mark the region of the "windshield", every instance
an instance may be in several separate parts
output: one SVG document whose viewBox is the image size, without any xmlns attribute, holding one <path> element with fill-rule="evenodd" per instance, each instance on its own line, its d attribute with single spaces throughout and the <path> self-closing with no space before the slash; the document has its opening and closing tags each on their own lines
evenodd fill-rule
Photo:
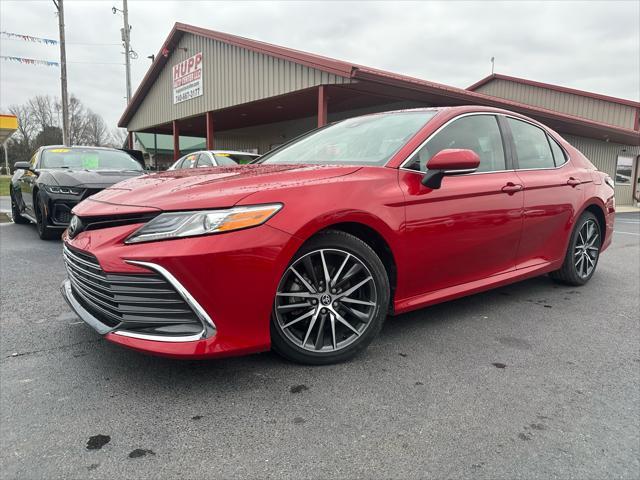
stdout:
<svg viewBox="0 0 640 480">
<path fill-rule="evenodd" d="M 407 111 L 351 118 L 322 129 L 314 131 L 271 153 L 261 157 L 259 163 L 272 164 L 326 164 L 371 165 L 381 166 L 386 164 L 391 157 L 437 113 L 436 111 Z"/>
<path fill-rule="evenodd" d="M 87 170 L 134 170 L 139 171 L 143 169 L 139 162 L 126 153 L 118 150 L 97 149 L 83 148 L 54 148 L 43 151 L 40 162 L 40 168 L 51 169 L 62 168 L 66 169 Z"/>
</svg>

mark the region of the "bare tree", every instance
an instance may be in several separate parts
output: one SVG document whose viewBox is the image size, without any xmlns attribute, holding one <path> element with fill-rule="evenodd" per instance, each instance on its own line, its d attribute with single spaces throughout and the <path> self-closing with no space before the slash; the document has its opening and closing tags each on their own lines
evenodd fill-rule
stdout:
<svg viewBox="0 0 640 480">
<path fill-rule="evenodd" d="M 57 126 L 59 125 L 58 117 L 56 107 L 56 101 L 47 95 L 38 95 L 29 100 L 25 106 L 28 110 L 33 122 L 37 125 L 40 130 L 44 130 L 48 127 Z"/>
<path fill-rule="evenodd" d="M 34 118 L 31 114 L 30 109 L 25 105 L 13 105 L 8 108 L 10 113 L 17 117 L 18 123 L 18 137 L 27 144 L 31 144 L 33 136 L 36 133 L 37 127 L 34 122 Z"/>
<path fill-rule="evenodd" d="M 126 129 L 116 128 L 111 131 L 111 142 L 110 146 L 117 148 L 123 148 L 127 139 L 127 133 Z"/>
<path fill-rule="evenodd" d="M 71 95 L 69 101 L 69 139 L 70 145 L 80 145 L 84 144 L 87 138 L 87 117 L 85 108 L 75 95 Z"/>
<path fill-rule="evenodd" d="M 12 163 L 16 161 L 28 161 L 36 149 L 44 145 L 61 144 L 61 123 L 60 119 L 61 105 L 58 99 L 48 96 L 40 95 L 32 98 L 23 105 L 14 105 L 9 107 L 9 111 L 18 118 L 18 131 L 8 143 L 8 149 Z M 122 147 L 121 135 L 117 133 L 117 137 L 113 138 L 103 118 L 98 114 L 86 108 L 78 98 L 72 95 L 69 102 L 69 113 L 70 145 L 85 145 L 102 146 L 112 144 L 118 147 Z"/>
<path fill-rule="evenodd" d="M 103 146 L 109 143 L 111 139 L 105 123 L 101 116 L 88 109 L 86 110 L 86 127 L 85 131 L 86 135 L 86 145 L 99 146 Z"/>
</svg>

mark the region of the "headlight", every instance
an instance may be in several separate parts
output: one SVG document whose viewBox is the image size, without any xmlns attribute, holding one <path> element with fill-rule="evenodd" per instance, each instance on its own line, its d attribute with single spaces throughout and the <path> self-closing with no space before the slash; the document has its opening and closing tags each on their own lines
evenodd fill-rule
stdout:
<svg viewBox="0 0 640 480">
<path fill-rule="evenodd" d="M 606 184 L 615 190 L 615 185 L 614 181 L 611 177 L 607 175 L 604 179 Z"/>
<path fill-rule="evenodd" d="M 65 194 L 78 195 L 82 193 L 82 189 L 73 187 L 55 186 L 50 186 L 48 185 L 43 188 L 50 193 L 59 194 Z"/>
<path fill-rule="evenodd" d="M 201 235 L 226 232 L 253 227 L 263 224 L 282 208 L 282 204 L 263 205 L 236 207 L 230 209 L 166 213 L 160 214 L 130 235 L 124 242 L 128 244 L 176 238 L 190 237 Z"/>
</svg>

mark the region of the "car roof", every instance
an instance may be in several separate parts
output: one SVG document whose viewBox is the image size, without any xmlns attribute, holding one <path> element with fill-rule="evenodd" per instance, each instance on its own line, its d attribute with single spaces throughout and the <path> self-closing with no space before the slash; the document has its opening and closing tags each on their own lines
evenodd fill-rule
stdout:
<svg viewBox="0 0 640 480">
<path fill-rule="evenodd" d="M 85 150 L 87 149 L 104 150 L 119 151 L 123 151 L 123 150 L 111 147 L 86 146 L 76 145 L 72 146 L 58 145 L 46 145 L 39 148 L 43 150 L 46 149 L 54 149 L 62 148 L 71 150 L 76 149 L 81 149 Z"/>
<path fill-rule="evenodd" d="M 227 154 L 246 155 L 255 156 L 259 156 L 259 154 L 254 154 L 256 153 L 238 151 L 228 150 L 201 150 L 203 151 L 196 152 L 194 153 L 207 152 L 217 154 L 222 153 Z"/>
<path fill-rule="evenodd" d="M 541 123 L 522 114 L 508 110 L 494 107 L 478 105 L 461 105 L 459 106 L 421 107 L 380 112 L 362 115 L 363 116 L 369 115 L 401 113 L 426 111 L 447 112 L 454 114 L 478 112 L 484 112 L 505 114 L 528 119 L 536 123 Z"/>
</svg>

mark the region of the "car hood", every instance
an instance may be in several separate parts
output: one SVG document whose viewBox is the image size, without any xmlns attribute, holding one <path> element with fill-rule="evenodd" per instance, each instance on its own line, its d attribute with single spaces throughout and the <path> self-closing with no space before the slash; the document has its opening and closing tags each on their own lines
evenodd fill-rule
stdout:
<svg viewBox="0 0 640 480">
<path fill-rule="evenodd" d="M 44 183 L 55 184 L 61 186 L 87 188 L 107 188 L 119 182 L 140 176 L 145 172 L 141 171 L 103 170 L 85 170 L 52 169 L 41 171 Z"/>
<path fill-rule="evenodd" d="M 252 193 L 271 188 L 278 188 L 324 181 L 356 172 L 360 167 L 354 166 L 281 165 L 257 165 L 176 170 L 131 179 L 97 193 L 81 204 L 83 212 L 91 207 L 89 202 L 106 204 L 134 206 L 164 210 L 179 210 L 230 207 Z"/>
</svg>

